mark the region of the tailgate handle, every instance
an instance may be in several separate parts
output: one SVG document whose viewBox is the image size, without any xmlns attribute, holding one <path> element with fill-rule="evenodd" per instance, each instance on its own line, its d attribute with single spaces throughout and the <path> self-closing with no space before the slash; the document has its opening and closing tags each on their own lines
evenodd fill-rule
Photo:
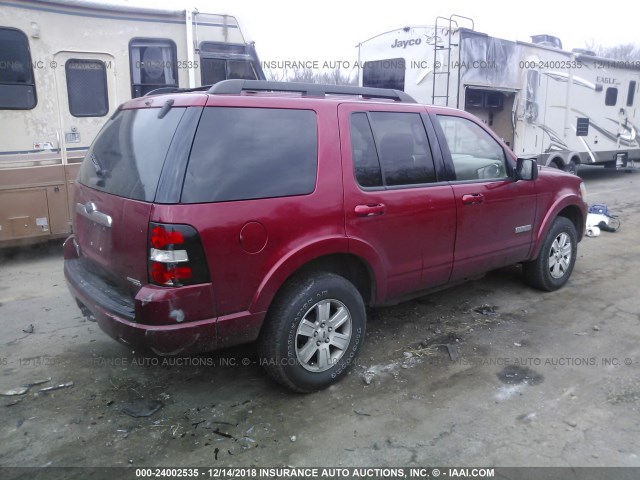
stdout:
<svg viewBox="0 0 640 480">
<path fill-rule="evenodd" d="M 357 205 L 355 208 L 355 212 L 356 216 L 363 217 L 383 215 L 385 212 L 385 204 L 367 204 L 365 205 Z"/>
<path fill-rule="evenodd" d="M 105 227 L 111 228 L 112 224 L 112 218 L 108 215 L 97 210 L 95 203 L 91 202 L 87 202 L 86 204 L 76 203 L 76 212 L 96 223 Z"/>
<path fill-rule="evenodd" d="M 469 194 L 463 195 L 462 200 L 463 204 L 468 205 L 475 205 L 480 204 L 484 202 L 484 196 L 481 194 L 477 193 L 475 194 Z"/>
</svg>

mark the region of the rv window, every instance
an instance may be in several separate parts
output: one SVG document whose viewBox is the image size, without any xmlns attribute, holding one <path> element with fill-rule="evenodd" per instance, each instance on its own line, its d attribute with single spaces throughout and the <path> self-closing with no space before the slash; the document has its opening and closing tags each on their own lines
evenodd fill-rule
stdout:
<svg viewBox="0 0 640 480">
<path fill-rule="evenodd" d="M 618 92 L 617 88 L 613 87 L 609 87 L 606 91 L 605 100 L 605 104 L 608 106 L 615 106 L 617 102 L 617 96 Z"/>
<path fill-rule="evenodd" d="M 628 91 L 627 102 L 627 106 L 633 106 L 634 98 L 636 87 L 636 81 L 630 81 Z"/>
<path fill-rule="evenodd" d="M 439 124 L 444 134 L 456 175 L 456 180 L 461 181 L 499 179 L 507 176 L 506 160 L 503 148 L 492 136 L 476 123 L 462 117 L 438 115 Z"/>
<path fill-rule="evenodd" d="M 246 79 L 251 80 L 258 79 L 255 70 L 251 62 L 247 60 L 229 60 L 213 58 L 201 58 L 201 73 L 203 85 L 211 85 L 226 79 Z"/>
<path fill-rule="evenodd" d="M 107 85 L 106 68 L 104 62 L 97 60 L 75 59 L 71 59 L 66 62 L 65 67 L 69 108 L 71 114 L 76 117 L 103 117 L 109 112 Z"/>
<path fill-rule="evenodd" d="M 221 59 L 203 58 L 201 60 L 201 67 L 202 85 L 212 85 L 218 82 L 226 79 L 226 71 L 225 60 Z"/>
<path fill-rule="evenodd" d="M 405 81 L 405 60 L 401 58 L 391 59 L 367 62 L 364 64 L 363 75 L 363 86 L 367 87 L 388 88 L 400 90 L 404 91 Z"/>
<path fill-rule="evenodd" d="M 252 65 L 251 62 L 242 60 L 227 60 L 227 79 L 258 79 Z"/>
<path fill-rule="evenodd" d="M 364 187 L 409 185 L 431 183 L 436 181 L 435 169 L 427 136 L 419 114 L 387 112 L 373 112 L 368 115 L 371 122 L 371 128 L 366 113 L 358 112 L 352 115 L 351 124 L 352 153 L 356 178 L 359 184 Z M 382 166 L 382 176 L 380 171 Z"/>
<path fill-rule="evenodd" d="M 33 109 L 36 104 L 36 93 L 28 40 L 25 34 L 19 30 L 8 28 L 0 28 L 0 109 Z"/>
<path fill-rule="evenodd" d="M 129 47 L 132 85 L 132 97 L 136 98 L 144 95 L 157 88 L 178 86 L 176 46 L 173 41 L 162 39 L 132 39 Z"/>
</svg>

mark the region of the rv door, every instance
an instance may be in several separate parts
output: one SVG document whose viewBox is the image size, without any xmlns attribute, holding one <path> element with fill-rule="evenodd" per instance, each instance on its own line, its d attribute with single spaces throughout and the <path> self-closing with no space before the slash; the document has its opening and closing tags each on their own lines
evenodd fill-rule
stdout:
<svg viewBox="0 0 640 480">
<path fill-rule="evenodd" d="M 73 185 L 81 162 L 88 148 L 104 123 L 115 110 L 120 102 L 116 95 L 115 70 L 115 58 L 108 53 L 92 52 L 61 51 L 54 56 L 56 87 L 58 110 L 58 138 L 64 164 L 68 199 L 71 207 Z"/>
</svg>

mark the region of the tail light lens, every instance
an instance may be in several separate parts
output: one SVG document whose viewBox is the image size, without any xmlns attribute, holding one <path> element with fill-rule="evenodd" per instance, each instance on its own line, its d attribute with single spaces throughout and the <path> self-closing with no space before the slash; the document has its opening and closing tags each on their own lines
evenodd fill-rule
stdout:
<svg viewBox="0 0 640 480">
<path fill-rule="evenodd" d="M 157 285 L 174 287 L 209 282 L 210 280 L 206 259 L 200 238 L 196 230 L 189 225 L 171 224 L 162 224 L 151 222 L 149 230 L 149 257 L 148 268 L 150 282 Z"/>
</svg>

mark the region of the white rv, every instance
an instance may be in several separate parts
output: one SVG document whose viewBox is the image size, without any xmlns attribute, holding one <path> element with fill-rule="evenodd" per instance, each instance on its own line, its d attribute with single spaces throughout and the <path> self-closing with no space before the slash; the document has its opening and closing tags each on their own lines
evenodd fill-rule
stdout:
<svg viewBox="0 0 640 480">
<path fill-rule="evenodd" d="M 545 35 L 533 36 L 532 43 L 500 39 L 475 31 L 471 19 L 454 15 L 449 18 L 438 17 L 434 26 L 406 27 L 381 34 L 359 44 L 360 85 L 403 90 L 420 102 L 460 108 L 476 115 L 486 123 L 521 157 L 536 157 L 539 163 L 575 172 L 577 164 L 596 164 L 611 167 L 624 166 L 640 158 L 638 123 L 640 119 L 638 89 L 640 82 L 640 61 L 617 61 L 598 57 L 587 51 L 566 52 L 557 38 Z"/>
<path fill-rule="evenodd" d="M 28 1 L 0 1 L 0 247 L 27 240 L 39 240 L 68 234 L 71 228 L 70 213 L 73 183 L 84 154 L 102 125 L 122 102 L 160 88 L 195 88 L 229 78 L 265 79 L 253 45 L 246 42 L 235 18 L 227 15 L 216 15 L 193 11 L 170 11 L 106 5 L 82 1 Z"/>
</svg>

